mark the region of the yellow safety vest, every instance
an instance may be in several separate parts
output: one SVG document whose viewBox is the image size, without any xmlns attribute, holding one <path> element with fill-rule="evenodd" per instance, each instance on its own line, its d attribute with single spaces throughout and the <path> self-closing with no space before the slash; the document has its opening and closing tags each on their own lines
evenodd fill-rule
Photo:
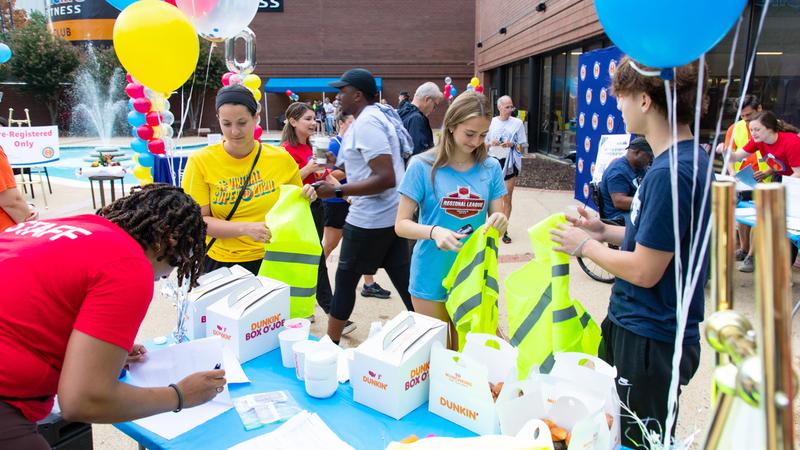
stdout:
<svg viewBox="0 0 800 450">
<path fill-rule="evenodd" d="M 308 202 L 302 195 L 301 188 L 293 185 L 281 185 L 279 199 L 267 214 L 265 220 L 272 234 L 269 244 L 266 244 L 266 250 L 259 274 L 285 283 L 290 286 L 290 318 L 307 317 L 313 315 L 316 294 L 318 271 L 322 249 Z"/>
<path fill-rule="evenodd" d="M 737 151 L 742 149 L 749 141 L 751 137 L 749 131 L 747 122 L 743 120 L 738 120 L 734 125 L 733 133 L 733 137 L 734 147 Z"/>
<path fill-rule="evenodd" d="M 520 378 L 527 378 L 532 367 L 537 364 L 542 372 L 549 372 L 553 365 L 555 352 L 580 352 L 596 356 L 601 339 L 600 329 L 580 303 L 569 296 L 569 256 L 554 250 L 556 246 L 551 240 L 550 230 L 567 221 L 564 214 L 555 214 L 540 222 L 528 230 L 535 258 L 509 276 L 505 281 L 505 293 L 509 324 L 510 343 L 518 348 L 518 366 Z"/>
<path fill-rule="evenodd" d="M 463 348 L 468 332 L 495 334 L 497 328 L 498 318 L 498 308 L 497 301 L 499 293 L 497 247 L 499 236 L 498 231 L 491 228 L 484 234 L 485 225 L 477 229 L 462 247 L 450 271 L 441 284 L 447 291 L 446 308 L 458 332 L 459 340 L 459 351 Z"/>
</svg>

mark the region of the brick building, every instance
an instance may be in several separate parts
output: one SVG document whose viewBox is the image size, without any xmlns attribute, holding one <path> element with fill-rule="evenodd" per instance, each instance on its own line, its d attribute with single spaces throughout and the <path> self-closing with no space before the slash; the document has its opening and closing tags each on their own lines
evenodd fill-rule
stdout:
<svg viewBox="0 0 800 450">
<path fill-rule="evenodd" d="M 413 93 L 417 86 L 426 81 L 433 81 L 443 86 L 443 78 L 450 75 L 461 91 L 474 72 L 473 60 L 475 11 L 474 3 L 462 0 L 442 0 L 434 2 L 423 0 L 387 1 L 383 0 L 283 0 L 283 12 L 259 12 L 251 25 L 257 37 L 257 73 L 266 82 L 271 78 L 339 77 L 348 68 L 365 67 L 382 80 L 382 95 L 395 107 L 399 92 L 405 90 Z M 270 129 L 275 126 L 277 117 L 290 103 L 284 94 L 267 94 Z M 300 93 L 301 100 L 321 99 L 321 93 Z M 444 110 L 438 110 L 432 118 L 432 125 L 440 125 Z"/>
<path fill-rule="evenodd" d="M 492 97 L 509 94 L 518 108 L 527 111 L 527 128 L 531 150 L 563 156 L 574 150 L 574 139 L 578 69 L 578 58 L 582 53 L 611 45 L 596 15 L 593 0 L 475 0 L 475 55 L 476 69 Z M 754 70 L 748 94 L 759 95 L 765 109 L 771 109 L 782 118 L 796 125 L 800 124 L 800 52 L 800 27 L 796 26 L 800 13 L 800 0 L 780 0 L 770 2 L 758 48 L 754 48 L 759 20 L 764 4 L 764 0 L 749 0 L 743 14 L 742 27 L 734 57 L 733 81 L 723 115 L 723 127 L 732 122 L 744 75 L 750 59 L 754 57 Z M 708 52 L 710 116 L 702 121 L 702 139 L 707 140 L 713 133 L 725 83 L 730 52 L 735 33 L 734 28 L 720 43 Z M 647 24 L 630 23 L 632 27 L 642 27 L 644 33 Z"/>
</svg>

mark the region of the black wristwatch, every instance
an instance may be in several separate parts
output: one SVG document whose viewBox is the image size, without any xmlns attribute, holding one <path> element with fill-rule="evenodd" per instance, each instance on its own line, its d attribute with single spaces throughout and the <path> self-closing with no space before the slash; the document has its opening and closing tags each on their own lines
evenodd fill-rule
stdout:
<svg viewBox="0 0 800 450">
<path fill-rule="evenodd" d="M 344 194 L 341 186 L 339 186 L 335 188 L 335 197 L 338 198 L 343 198 Z"/>
</svg>

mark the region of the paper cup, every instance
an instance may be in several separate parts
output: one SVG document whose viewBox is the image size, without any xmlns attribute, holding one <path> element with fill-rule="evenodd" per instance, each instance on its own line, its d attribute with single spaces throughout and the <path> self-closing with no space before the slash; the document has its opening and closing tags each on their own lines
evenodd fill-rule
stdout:
<svg viewBox="0 0 800 450">
<path fill-rule="evenodd" d="M 307 340 L 308 336 L 302 329 L 290 329 L 280 332 L 278 336 L 279 340 L 282 362 L 283 366 L 287 368 L 294 368 L 294 355 L 291 347 L 296 343 L 302 341 Z"/>
<path fill-rule="evenodd" d="M 305 358 L 308 353 L 318 348 L 320 342 L 314 341 L 306 340 L 304 341 L 297 342 L 291 346 L 294 354 L 295 370 L 296 376 L 298 380 L 302 381 L 304 380 L 305 364 Z"/>
<path fill-rule="evenodd" d="M 290 329 L 300 329 L 304 331 L 307 339 L 310 334 L 310 326 L 311 324 L 309 320 L 304 318 L 295 318 L 287 320 L 284 324 L 285 329 L 289 330 Z"/>
</svg>

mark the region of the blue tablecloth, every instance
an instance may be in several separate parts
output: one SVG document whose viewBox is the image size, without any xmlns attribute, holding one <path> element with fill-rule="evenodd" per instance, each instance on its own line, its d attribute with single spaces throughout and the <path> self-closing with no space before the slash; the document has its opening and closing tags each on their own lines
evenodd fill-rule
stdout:
<svg viewBox="0 0 800 450">
<path fill-rule="evenodd" d="M 742 216 L 736 215 L 736 221 L 743 224 L 751 227 L 755 225 L 755 216 Z M 792 242 L 793 242 L 795 246 L 800 247 L 800 233 L 793 232 L 791 231 L 787 231 L 787 235 Z M 737 204 L 736 209 L 746 208 L 755 208 L 754 202 L 750 201 L 742 201 Z"/>
<path fill-rule="evenodd" d="M 356 449 L 384 449 L 392 440 L 399 440 L 413 434 L 422 437 L 432 434 L 439 436 L 456 437 L 476 436 L 472 432 L 429 412 L 426 403 L 399 421 L 353 401 L 353 393 L 350 383 L 340 384 L 337 392 L 329 399 L 315 399 L 305 393 L 304 384 L 296 378 L 293 369 L 284 368 L 281 363 L 280 350 L 277 349 L 242 365 L 252 383 L 229 385 L 233 398 L 254 393 L 286 389 L 301 406 L 311 412 L 317 413 L 333 432 Z M 166 440 L 131 422 L 121 423 L 114 426 L 150 450 L 161 449 L 224 449 L 241 442 L 276 429 L 279 425 L 271 425 L 247 432 L 234 408 L 225 413 L 198 427 L 172 440 Z M 158 346 L 148 345 L 151 350 L 156 350 Z"/>
<path fill-rule="evenodd" d="M 188 160 L 188 156 L 176 156 L 170 157 L 163 155 L 154 155 L 153 178 L 154 182 L 167 183 L 175 185 L 180 185 L 181 175 Z"/>
</svg>

